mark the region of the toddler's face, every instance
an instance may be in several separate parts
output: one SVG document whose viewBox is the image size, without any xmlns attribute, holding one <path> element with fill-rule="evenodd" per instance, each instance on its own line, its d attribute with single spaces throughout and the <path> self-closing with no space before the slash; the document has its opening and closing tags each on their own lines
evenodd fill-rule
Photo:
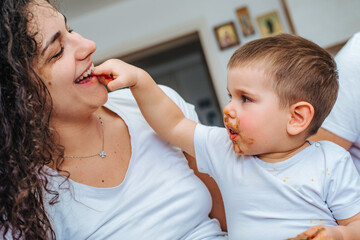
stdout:
<svg viewBox="0 0 360 240">
<path fill-rule="evenodd" d="M 244 67 L 234 67 L 229 70 L 228 75 L 228 90 L 231 100 L 224 109 L 224 123 L 228 131 L 230 139 L 233 143 L 233 148 L 236 153 L 250 155 L 258 155 L 261 159 L 261 154 L 276 152 L 278 148 L 278 143 L 284 140 L 287 134 L 286 127 L 290 114 L 288 108 L 281 109 L 279 105 L 279 98 L 270 85 L 271 79 L 261 69 L 250 66 Z"/>
</svg>

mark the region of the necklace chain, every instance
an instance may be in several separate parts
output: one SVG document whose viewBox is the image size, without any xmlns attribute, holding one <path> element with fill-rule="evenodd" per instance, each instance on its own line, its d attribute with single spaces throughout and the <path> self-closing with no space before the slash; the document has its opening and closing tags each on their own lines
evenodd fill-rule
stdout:
<svg viewBox="0 0 360 240">
<path fill-rule="evenodd" d="M 100 156 L 101 158 L 105 158 L 107 154 L 106 153 L 104 150 L 104 131 L 103 122 L 101 118 L 102 117 L 100 117 L 96 114 L 95 114 L 100 123 L 101 127 L 102 137 L 102 148 L 100 152 L 99 153 L 87 156 L 65 156 L 64 154 L 64 158 L 89 158 L 97 156 Z"/>
</svg>

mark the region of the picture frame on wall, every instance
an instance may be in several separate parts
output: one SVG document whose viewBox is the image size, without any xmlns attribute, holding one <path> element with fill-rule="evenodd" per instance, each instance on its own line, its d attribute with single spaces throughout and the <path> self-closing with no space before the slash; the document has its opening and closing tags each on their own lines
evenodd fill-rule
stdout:
<svg viewBox="0 0 360 240">
<path fill-rule="evenodd" d="M 219 47 L 222 50 L 241 44 L 235 27 L 234 22 L 231 21 L 214 27 L 214 30 Z"/>
<path fill-rule="evenodd" d="M 247 7 L 243 7 L 236 9 L 236 14 L 240 24 L 242 32 L 244 36 L 249 36 L 254 34 L 255 32 L 255 30 L 252 22 L 250 16 L 249 12 Z"/>
<path fill-rule="evenodd" d="M 276 35 L 284 32 L 281 21 L 280 19 L 277 11 L 273 11 L 268 13 L 261 15 L 257 17 L 257 23 L 262 37 L 266 37 Z"/>
</svg>

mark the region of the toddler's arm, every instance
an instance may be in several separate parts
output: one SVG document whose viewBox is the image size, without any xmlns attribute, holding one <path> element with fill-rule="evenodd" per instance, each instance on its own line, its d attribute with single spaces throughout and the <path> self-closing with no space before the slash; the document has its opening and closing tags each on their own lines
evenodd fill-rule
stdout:
<svg viewBox="0 0 360 240">
<path fill-rule="evenodd" d="M 157 85 L 153 80 L 150 75 L 143 70 L 134 66 L 128 64 L 120 60 L 113 59 L 105 62 L 94 69 L 93 75 L 111 75 L 115 78 L 107 84 L 108 90 L 113 90 L 126 87 L 130 87 L 142 113 L 149 124 L 161 137 L 182 149 L 189 154 L 195 157 L 194 144 L 194 132 L 197 123 L 186 118 L 185 117 L 180 109 Z"/>
</svg>

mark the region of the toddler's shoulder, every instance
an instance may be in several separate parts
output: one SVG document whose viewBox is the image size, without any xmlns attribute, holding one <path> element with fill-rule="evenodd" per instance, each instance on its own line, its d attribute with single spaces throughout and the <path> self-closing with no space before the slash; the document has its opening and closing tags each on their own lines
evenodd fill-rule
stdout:
<svg viewBox="0 0 360 240">
<path fill-rule="evenodd" d="M 336 151 L 343 151 L 347 152 L 346 151 L 344 148 L 337 144 L 333 142 L 326 140 L 320 140 L 322 141 L 314 142 L 314 144 L 320 144 L 321 147 L 331 150 Z"/>
<path fill-rule="evenodd" d="M 320 146 L 323 152 L 323 153 L 327 159 L 331 159 L 346 160 L 351 159 L 351 156 L 349 152 L 345 149 L 339 145 L 330 141 L 324 140 L 322 141 L 316 142 L 313 144 Z"/>
</svg>

